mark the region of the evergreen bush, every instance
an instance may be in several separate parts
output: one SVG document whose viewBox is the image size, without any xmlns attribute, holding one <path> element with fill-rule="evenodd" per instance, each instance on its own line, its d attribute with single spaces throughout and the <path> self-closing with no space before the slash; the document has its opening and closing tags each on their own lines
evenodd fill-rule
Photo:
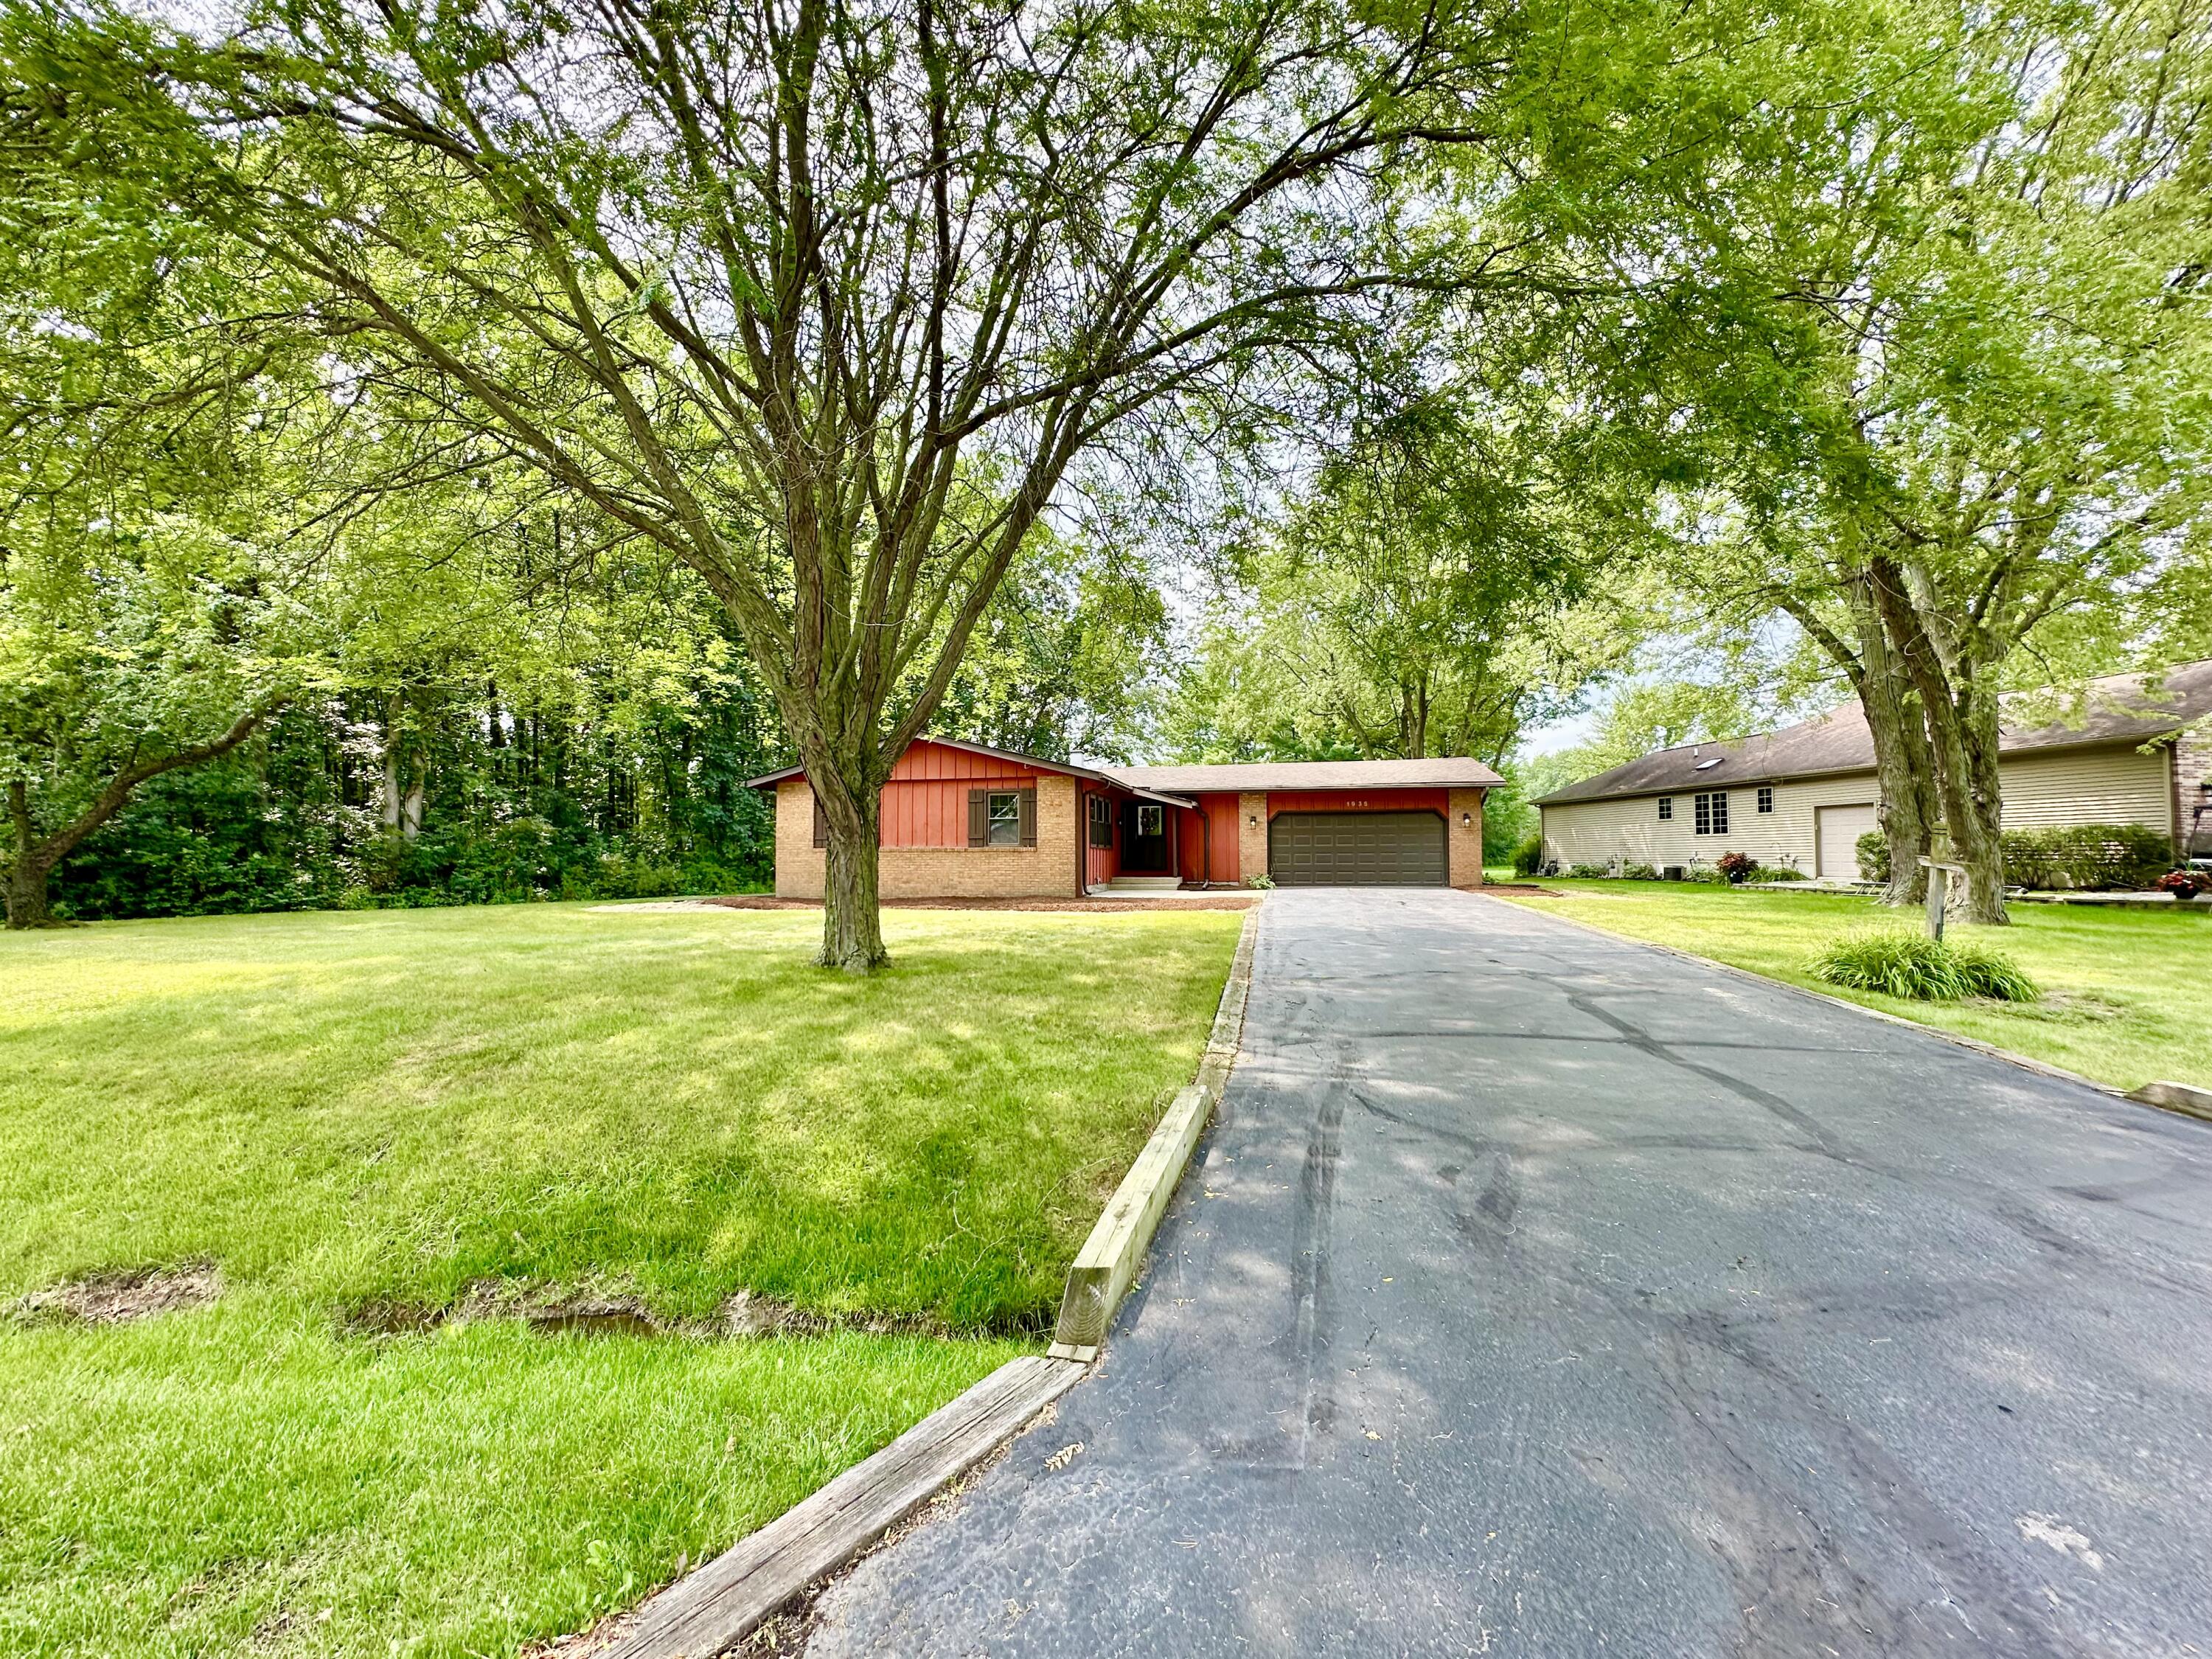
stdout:
<svg viewBox="0 0 2212 1659">
<path fill-rule="evenodd" d="M 2142 825 L 2112 823 L 2006 831 L 2001 839 L 2007 884 L 2038 890 L 2140 890 L 2150 888 L 2172 865 L 2172 848 L 2167 836 Z"/>
<path fill-rule="evenodd" d="M 1877 884 L 1887 883 L 1891 879 L 1889 845 L 1887 836 L 1878 830 L 1862 835 L 1855 843 L 1855 858 L 1859 874 L 1863 880 Z"/>
</svg>

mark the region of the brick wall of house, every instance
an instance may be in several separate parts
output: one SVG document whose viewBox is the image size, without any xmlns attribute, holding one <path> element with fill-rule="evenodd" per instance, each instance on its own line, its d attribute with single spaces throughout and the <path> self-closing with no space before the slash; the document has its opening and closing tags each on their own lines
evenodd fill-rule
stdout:
<svg viewBox="0 0 2212 1659">
<path fill-rule="evenodd" d="M 2212 811 L 2206 812 L 2201 820 L 2196 819 L 2197 808 L 2207 800 L 2203 786 L 2212 780 L 2212 726 L 2200 726 L 2183 733 L 2176 742 L 2172 760 L 2177 813 L 2177 839 L 2188 837 L 2193 821 L 2197 824 L 2195 843 L 2185 850 L 2197 856 L 2212 855 Z"/>
<path fill-rule="evenodd" d="M 786 780 L 776 787 L 775 856 L 775 891 L 778 896 L 820 900 L 824 891 L 824 853 L 812 846 L 813 797 L 810 785 L 803 779 Z"/>
<path fill-rule="evenodd" d="M 1483 881 L 1483 790 L 1477 788 L 1456 788 L 1449 791 L 1448 803 L 1448 880 L 1455 889 L 1480 886 Z"/>
<path fill-rule="evenodd" d="M 1268 810 L 1266 793 L 1244 793 L 1238 797 L 1238 880 L 1267 872 L 1268 855 Z"/>
<path fill-rule="evenodd" d="M 879 892 L 883 897 L 1068 896 L 1076 894 L 1076 781 L 1062 774 L 1037 776 L 1036 848 L 888 848 L 879 850 Z M 777 786 L 775 891 L 779 896 L 819 900 L 824 890 L 824 850 L 812 846 L 813 804 L 811 788 L 802 778 Z"/>
</svg>

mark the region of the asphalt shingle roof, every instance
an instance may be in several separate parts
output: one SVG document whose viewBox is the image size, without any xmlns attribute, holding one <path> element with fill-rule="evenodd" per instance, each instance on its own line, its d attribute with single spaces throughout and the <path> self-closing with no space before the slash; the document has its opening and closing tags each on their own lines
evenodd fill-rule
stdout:
<svg viewBox="0 0 2212 1659">
<path fill-rule="evenodd" d="M 1562 805 L 1872 769 L 1873 745 L 1862 708 L 1855 700 L 1818 718 L 1784 730 L 1725 742 L 1711 742 L 1655 751 L 1542 797 L 1537 805 Z M 2147 742 L 2212 714 L 2212 658 L 2175 666 L 2164 672 L 2156 691 L 2146 694 L 2142 675 L 2112 676 L 2089 681 L 2079 708 L 2060 719 L 2031 727 L 2005 726 L 2001 730 L 2001 753 L 2088 744 Z M 2005 700 L 2016 705 L 2021 693 Z"/>
<path fill-rule="evenodd" d="M 1498 774 L 1482 763 L 1464 757 L 1439 758 L 1316 762 L 1267 762 L 1246 763 L 1101 767 L 1109 776 L 1133 787 L 1175 793 L 1342 790 L 1495 787 L 1503 781 Z"/>
<path fill-rule="evenodd" d="M 1148 766 L 1089 766 L 1050 761 L 967 742 L 925 734 L 918 742 L 933 743 L 1044 769 L 1116 783 L 1133 789 L 1167 793 L 1343 789 L 1381 790 L 1439 787 L 1493 787 L 1504 781 L 1495 771 L 1480 762 L 1463 757 L 1341 762 L 1278 762 L 1211 765 Z M 764 788 L 803 775 L 803 767 L 793 765 L 745 781 L 745 787 Z"/>
</svg>

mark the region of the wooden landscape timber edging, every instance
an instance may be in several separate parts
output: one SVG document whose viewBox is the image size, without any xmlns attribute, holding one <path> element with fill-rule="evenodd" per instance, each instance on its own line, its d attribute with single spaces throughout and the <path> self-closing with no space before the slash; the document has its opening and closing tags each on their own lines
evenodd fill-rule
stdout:
<svg viewBox="0 0 2212 1659">
<path fill-rule="evenodd" d="M 720 1556 L 648 1599 L 628 1620 L 611 1645 L 599 1650 L 605 1659 L 709 1659 L 740 1640 L 813 1581 L 844 1565 L 949 1482 L 975 1467 L 1080 1378 L 1084 1365 L 1030 1354 L 1010 1361 L 901 1436 Z"/>
<path fill-rule="evenodd" d="M 1218 1098 L 1224 1090 L 1238 1051 L 1249 991 L 1259 922 L 1264 902 L 1247 911 L 1214 1023 L 1194 1082 Z"/>
<path fill-rule="evenodd" d="M 1097 1351 L 1096 1340 L 1071 1354 L 1058 1340 L 1047 1355 L 1015 1358 L 720 1556 L 658 1592 L 616 1623 L 607 1642 L 583 1649 L 600 1659 L 710 1659 L 738 1642 L 816 1581 L 845 1565 L 951 1481 L 975 1467 L 1082 1377 Z M 1235 1060 L 1241 1035 L 1261 905 L 1248 911 L 1195 1083 L 1181 1091 L 1091 1234 L 1071 1277 L 1060 1324 L 1066 1329 L 1078 1278 L 1103 1235 L 1115 1240 L 1113 1262 L 1088 1304 L 1103 1309 L 1100 1335 L 1128 1284 Z M 1130 1194 L 1140 1194 L 1141 1228 L 1128 1215 L 1109 1226 Z"/>
<path fill-rule="evenodd" d="M 2154 1082 L 2130 1091 L 1996 1045 L 1897 1015 L 1840 997 L 1796 985 L 1691 951 L 1609 929 L 1587 921 L 1526 905 L 1530 911 L 1616 941 L 1644 945 L 1674 957 L 1915 1030 L 2051 1078 L 2077 1085 L 2114 1097 L 2212 1121 L 2212 1093 L 2182 1084 Z"/>
<path fill-rule="evenodd" d="M 1249 994 L 1261 907 L 1248 912 L 1209 1040 L 1194 1084 L 1179 1093 L 1103 1211 L 1070 1270 L 1049 1356 L 1087 1364 L 1095 1358 L 1123 1297 L 1133 1283 L 1155 1231 L 1229 1077 L 1237 1055 Z"/>
<path fill-rule="evenodd" d="M 2155 1079 L 2130 1092 L 2128 1098 L 2170 1110 L 2212 1121 L 2212 1091 L 2174 1081 Z"/>
</svg>

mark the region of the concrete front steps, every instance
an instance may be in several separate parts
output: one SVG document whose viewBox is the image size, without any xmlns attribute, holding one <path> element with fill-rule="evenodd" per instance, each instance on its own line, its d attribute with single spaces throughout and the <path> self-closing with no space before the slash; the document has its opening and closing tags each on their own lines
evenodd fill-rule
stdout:
<svg viewBox="0 0 2212 1659">
<path fill-rule="evenodd" d="M 1121 875 L 1102 884 L 1093 884 L 1086 890 L 1091 896 L 1132 896 L 1170 895 L 1181 890 L 1182 884 L 1182 878 L 1171 875 L 1158 876 Z"/>
</svg>

